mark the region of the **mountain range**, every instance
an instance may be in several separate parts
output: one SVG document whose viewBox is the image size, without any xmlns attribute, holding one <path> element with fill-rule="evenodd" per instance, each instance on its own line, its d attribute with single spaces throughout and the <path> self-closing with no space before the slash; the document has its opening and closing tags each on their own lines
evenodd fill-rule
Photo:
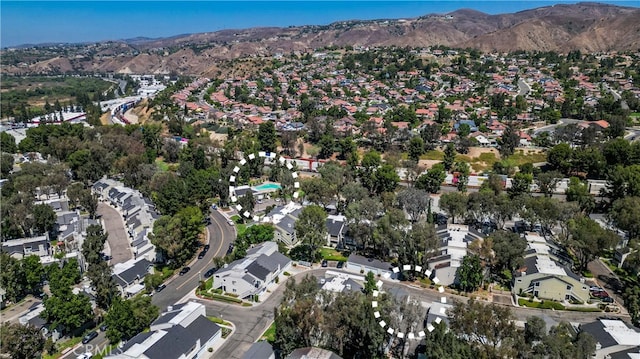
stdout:
<svg viewBox="0 0 640 359">
<path fill-rule="evenodd" d="M 184 74 L 209 75 L 219 70 L 221 61 L 250 55 L 257 56 L 335 46 L 356 46 L 369 47 L 382 46 L 425 47 L 437 45 L 459 48 L 474 48 L 487 52 L 495 51 L 506 52 L 520 50 L 559 51 L 580 50 L 584 52 L 640 51 L 640 8 L 626 7 L 595 3 L 579 3 L 548 6 L 507 14 L 491 15 L 469 9 L 462 9 L 446 14 L 433 14 L 407 19 L 354 20 L 337 22 L 322 26 L 270 27 L 242 29 L 182 35 L 159 39 L 139 38 L 109 42 L 2 50 L 2 74 L 17 74 L 87 72 L 164 73 L 175 72 Z"/>
</svg>

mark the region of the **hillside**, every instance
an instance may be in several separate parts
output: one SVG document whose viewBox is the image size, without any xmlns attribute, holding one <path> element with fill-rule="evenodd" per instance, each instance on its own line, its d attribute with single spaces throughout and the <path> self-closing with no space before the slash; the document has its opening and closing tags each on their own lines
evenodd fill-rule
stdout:
<svg viewBox="0 0 640 359">
<path fill-rule="evenodd" d="M 248 56 L 258 56 L 320 48 L 327 46 L 396 46 L 423 47 L 435 45 L 454 47 L 473 47 L 483 51 L 550 50 L 558 51 L 581 50 L 586 52 L 639 50 L 640 44 L 640 9 L 593 3 L 580 3 L 569 5 L 556 5 L 507 14 L 491 15 L 468 9 L 461 9 L 445 15 L 428 15 L 410 19 L 359 21 L 343 21 L 324 26 L 306 26 L 282 28 L 255 28 L 183 35 L 159 39 L 136 38 L 128 40 L 81 45 L 3 50 L 1 54 L 3 74 L 18 74 L 84 72 L 156 73 L 214 74 L 222 60 Z"/>
</svg>

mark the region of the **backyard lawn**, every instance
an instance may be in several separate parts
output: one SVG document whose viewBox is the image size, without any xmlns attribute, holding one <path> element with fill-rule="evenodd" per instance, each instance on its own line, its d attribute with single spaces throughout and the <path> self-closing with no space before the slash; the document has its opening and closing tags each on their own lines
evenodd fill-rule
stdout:
<svg viewBox="0 0 640 359">
<path fill-rule="evenodd" d="M 320 252 L 323 259 L 327 260 L 338 261 L 347 261 L 347 258 L 338 251 L 332 248 L 320 248 Z"/>
<path fill-rule="evenodd" d="M 274 343 L 275 339 L 276 331 L 275 322 L 273 322 L 270 326 L 263 334 L 260 339 L 261 340 L 265 340 L 272 344 Z"/>
</svg>

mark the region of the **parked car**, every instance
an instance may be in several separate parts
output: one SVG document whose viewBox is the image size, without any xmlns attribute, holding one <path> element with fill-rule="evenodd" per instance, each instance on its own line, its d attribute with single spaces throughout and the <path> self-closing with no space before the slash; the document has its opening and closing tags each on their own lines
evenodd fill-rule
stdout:
<svg viewBox="0 0 640 359">
<path fill-rule="evenodd" d="M 230 244 L 227 251 L 227 254 L 231 254 L 233 252 L 234 246 L 233 244 Z"/>
<path fill-rule="evenodd" d="M 92 340 L 98 336 L 98 334 L 96 331 L 92 331 L 83 337 L 82 342 L 83 344 L 87 344 L 88 343 Z"/>
<path fill-rule="evenodd" d="M 234 221 L 230 219 L 230 220 L 227 221 L 228 224 L 232 226 L 234 225 Z"/>
<path fill-rule="evenodd" d="M 86 352 L 84 353 L 83 353 L 78 356 L 77 355 L 77 359 L 89 359 L 93 358 L 93 354 L 90 352 Z"/>
<path fill-rule="evenodd" d="M 342 261 L 339 261 L 337 264 L 337 268 L 342 268 L 344 267 L 344 263 L 346 262 Z"/>
<path fill-rule="evenodd" d="M 206 250 L 202 250 L 198 255 L 198 259 L 203 259 L 205 256 L 207 252 Z"/>
<path fill-rule="evenodd" d="M 160 285 L 156 287 L 156 292 L 160 292 L 164 289 L 166 288 L 166 284 L 160 284 Z"/>
<path fill-rule="evenodd" d="M 204 245 L 203 249 L 204 251 L 208 251 L 210 249 L 210 245 L 209 244 L 205 244 L 207 245 Z"/>
<path fill-rule="evenodd" d="M 190 268 L 191 267 L 185 266 L 187 267 L 184 267 L 180 270 L 179 275 L 182 276 L 189 272 Z"/>
<path fill-rule="evenodd" d="M 614 299 L 610 297 L 604 297 L 600 300 L 603 302 L 608 303 L 614 303 Z"/>
<path fill-rule="evenodd" d="M 322 260 L 321 265 L 323 267 L 327 267 L 328 265 L 328 261 L 326 260 Z"/>
<path fill-rule="evenodd" d="M 606 291 L 602 290 L 603 291 L 596 291 L 591 293 L 592 296 L 602 298 L 609 297 L 608 293 Z"/>
<path fill-rule="evenodd" d="M 102 324 L 99 329 L 101 330 L 99 331 L 106 332 L 107 328 L 108 330 L 108 325 L 106 324 Z"/>
<path fill-rule="evenodd" d="M 211 268 L 204 273 L 204 277 L 207 278 L 211 277 L 216 271 L 218 269 L 214 268 Z"/>
</svg>

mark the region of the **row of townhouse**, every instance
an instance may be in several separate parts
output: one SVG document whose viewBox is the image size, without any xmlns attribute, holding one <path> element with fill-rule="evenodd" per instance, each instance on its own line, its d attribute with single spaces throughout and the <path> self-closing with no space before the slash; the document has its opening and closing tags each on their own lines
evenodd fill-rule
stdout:
<svg viewBox="0 0 640 359">
<path fill-rule="evenodd" d="M 102 201 L 106 202 L 115 208 L 122 215 L 126 230 L 129 236 L 133 258 L 123 263 L 118 263 L 113 266 L 113 272 L 112 276 L 122 295 L 127 296 L 135 295 L 144 289 L 144 279 L 146 275 L 153 273 L 153 263 L 163 260 L 159 253 L 151 242 L 149 236 L 152 232 L 154 222 L 160 216 L 149 198 L 145 197 L 138 191 L 124 186 L 120 181 L 104 178 L 95 183 L 92 188 Z"/>
<path fill-rule="evenodd" d="M 585 279 L 571 271 L 571 261 L 563 255 L 562 249 L 556 244 L 533 232 L 527 232 L 524 236 L 527 241 L 527 247 L 524 257 L 524 265 L 516 271 L 513 281 L 513 293 L 517 295 L 532 295 L 537 298 L 561 301 L 569 301 L 588 302 L 590 298 L 589 285 L 585 284 Z"/>
</svg>

